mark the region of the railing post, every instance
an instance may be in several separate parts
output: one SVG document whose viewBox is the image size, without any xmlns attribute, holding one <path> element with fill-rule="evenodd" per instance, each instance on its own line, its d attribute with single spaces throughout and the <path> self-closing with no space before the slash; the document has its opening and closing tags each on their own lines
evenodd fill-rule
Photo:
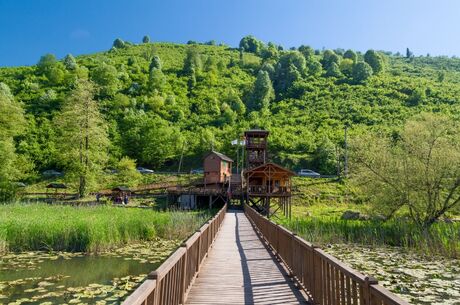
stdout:
<svg viewBox="0 0 460 305">
<path fill-rule="evenodd" d="M 147 277 L 149 279 L 156 280 L 156 288 L 155 288 L 153 300 L 152 305 L 159 305 L 160 300 L 162 297 L 161 293 L 162 289 L 162 281 L 161 281 L 159 272 L 155 270 L 155 271 L 150 272 Z"/>
<path fill-rule="evenodd" d="M 187 270 L 188 250 L 187 244 L 185 243 L 184 242 L 181 246 L 181 247 L 185 247 L 185 252 L 183 258 L 182 273 L 182 278 L 181 289 L 180 293 L 181 293 L 180 297 L 181 301 L 181 304 L 185 304 L 185 298 L 186 286 Z"/>
<path fill-rule="evenodd" d="M 291 245 L 290 250 L 291 248 L 291 252 L 290 259 L 291 257 L 290 265 L 292 266 L 288 266 L 290 271 L 290 277 L 294 277 L 295 275 L 294 271 L 295 253 L 295 238 L 297 235 L 296 233 L 292 232 L 291 237 Z"/>
<path fill-rule="evenodd" d="M 201 263 L 201 248 L 202 238 L 202 234 L 201 230 L 196 230 L 196 232 L 200 233 L 199 237 L 198 238 L 198 248 L 197 263 L 196 272 L 198 273 L 200 269 Z"/>
<path fill-rule="evenodd" d="M 322 288 L 323 281 L 322 272 L 321 260 L 316 250 L 318 247 L 314 245 L 312 245 L 312 255 L 313 259 L 312 268 L 313 266 L 314 291 L 313 300 L 314 298 L 314 304 L 322 304 L 323 293 Z"/>
<path fill-rule="evenodd" d="M 375 285 L 379 283 L 378 282 L 374 277 L 366 276 L 365 279 L 363 293 L 363 300 L 365 305 L 370 305 L 371 303 L 371 292 L 370 294 L 371 285 Z"/>
</svg>

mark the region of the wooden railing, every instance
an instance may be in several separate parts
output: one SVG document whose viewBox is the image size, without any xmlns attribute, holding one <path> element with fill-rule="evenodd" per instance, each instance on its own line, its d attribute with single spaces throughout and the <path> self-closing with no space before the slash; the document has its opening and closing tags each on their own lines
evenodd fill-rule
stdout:
<svg viewBox="0 0 460 305">
<path fill-rule="evenodd" d="M 204 225 L 194 234 L 158 268 L 149 274 L 147 278 L 122 304 L 125 305 L 161 305 L 165 304 L 172 305 L 184 304 L 188 291 L 204 260 L 207 255 L 221 225 L 224 218 L 227 207 L 226 205 L 209 221 Z"/>
<path fill-rule="evenodd" d="M 290 188 L 282 186 L 278 186 L 269 188 L 267 186 L 263 185 L 249 185 L 248 188 L 248 193 L 253 194 L 263 194 L 267 193 L 272 194 L 285 194 L 290 193 Z"/>
<path fill-rule="evenodd" d="M 404 305 L 409 304 L 378 284 L 376 279 L 365 276 L 349 267 L 335 258 L 281 226 L 269 220 L 245 204 L 245 213 L 254 225 L 259 233 L 275 253 L 284 263 L 289 270 L 290 274 L 302 287 L 314 304 L 327 305 Z"/>
</svg>

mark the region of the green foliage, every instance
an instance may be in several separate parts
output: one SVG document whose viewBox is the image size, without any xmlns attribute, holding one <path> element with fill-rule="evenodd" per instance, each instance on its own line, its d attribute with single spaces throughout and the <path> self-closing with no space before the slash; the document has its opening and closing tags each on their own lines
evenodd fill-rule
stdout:
<svg viewBox="0 0 460 305">
<path fill-rule="evenodd" d="M 72 54 L 68 54 L 64 59 L 64 65 L 67 70 L 76 70 L 78 66 L 76 61 Z"/>
<path fill-rule="evenodd" d="M 25 128 L 25 122 L 23 110 L 20 104 L 16 102 L 9 88 L 6 84 L 0 82 L 0 166 L 0 200 L 4 201 L 12 199 L 14 196 L 14 186 L 11 182 L 19 180 L 24 177 L 24 174 L 27 169 L 25 165 L 25 161 L 22 156 L 16 154 L 14 138 L 23 132 Z"/>
<path fill-rule="evenodd" d="M 426 228 L 430 226 L 447 212 L 460 204 L 460 149 L 460 128 L 457 122 L 442 115 L 425 113 L 408 121 L 397 137 L 384 136 L 377 134 L 368 134 L 358 137 L 353 144 L 353 158 L 355 166 L 355 178 L 357 182 L 371 198 L 376 210 L 390 217 L 402 209 L 406 209 L 412 220 L 421 228 Z"/>
<path fill-rule="evenodd" d="M 104 52 L 76 57 L 77 68 L 73 70 L 73 61 L 66 57 L 61 63 L 52 56 L 47 56 L 35 67 L 0 68 L 0 82 L 6 83 L 25 111 L 23 132 L 17 133 L 9 140 L 20 163 L 33 165 L 37 173 L 50 169 L 62 170 L 60 130 L 52 124 L 63 109 L 66 98 L 74 88 L 78 79 L 92 79 L 96 84 L 96 101 L 101 116 L 108 126 L 108 136 L 111 143 L 107 149 L 109 156 L 107 166 L 114 168 L 123 155 L 136 160 L 143 166 L 160 170 L 177 169 L 182 143 L 186 142 L 184 170 L 201 166 L 202 154 L 213 147 L 235 158 L 235 151 L 228 143 L 248 128 L 257 126 L 270 130 L 270 155 L 273 160 L 293 169 L 310 168 L 325 174 L 334 174 L 336 170 L 322 165 L 316 160 L 328 160 L 328 149 L 318 149 L 326 136 L 334 146 L 343 147 L 343 124 L 350 123 L 350 134 L 364 134 L 375 129 L 394 136 L 409 117 L 423 111 L 444 113 L 455 119 L 460 119 L 460 58 L 414 56 L 410 60 L 391 54 L 385 56 L 385 72 L 372 76 L 372 68 L 366 63 L 353 63 L 353 52 L 314 51 L 302 45 L 297 51 L 286 51 L 271 43 L 261 47 L 257 53 L 244 52 L 241 61 L 239 49 L 193 42 L 189 45 L 165 43 L 130 44 Z M 329 55 L 332 62 L 340 66 L 341 78 L 328 77 L 320 62 Z M 166 132 L 167 137 L 150 146 L 147 136 L 151 129 L 159 127 Z M 255 86 L 260 70 L 267 72 L 272 84 L 274 95 L 267 78 L 255 91 Z M 152 61 L 161 70 L 150 74 Z M 256 91 L 262 99 L 253 98 Z M 3 115 L 0 119 L 8 119 L 9 115 Z M 158 66 L 155 57 L 162 60 Z M 147 151 L 155 153 L 154 159 Z"/>
<path fill-rule="evenodd" d="M 301 45 L 298 49 L 299 52 L 308 60 L 312 58 L 313 58 L 314 54 L 314 50 L 309 46 Z"/>
<path fill-rule="evenodd" d="M 117 173 L 116 174 L 116 179 L 113 184 L 113 186 L 126 186 L 130 187 L 138 185 L 143 175 L 136 170 L 136 161 L 127 157 L 122 157 L 118 162 L 116 166 Z"/>
<path fill-rule="evenodd" d="M 6 232 L 0 236 L 0 244 L 6 244 L 6 251 L 29 251 L 33 250 L 74 251 L 95 253 L 111 249 L 130 243 L 141 241 L 152 240 L 157 237 L 169 239 L 185 239 L 203 224 L 208 218 L 206 214 L 186 213 L 156 212 L 152 210 L 136 209 L 122 209 L 115 207 L 102 206 L 87 208 L 80 208 L 61 206 L 52 206 L 40 204 L 29 205 L 14 204 L 0 206 L 0 232 Z"/>
<path fill-rule="evenodd" d="M 354 61 L 352 59 L 346 58 L 340 62 L 340 66 L 339 68 L 341 72 L 342 73 L 347 76 L 352 78 L 353 72 Z"/>
<path fill-rule="evenodd" d="M 354 63 L 356 62 L 358 58 L 356 52 L 355 52 L 352 50 L 348 50 L 343 54 L 343 58 L 345 59 L 349 59 L 352 60 L 353 64 Z"/>
<path fill-rule="evenodd" d="M 324 69 L 328 69 L 334 62 L 337 65 L 341 64 L 340 63 L 340 58 L 334 51 L 330 50 L 326 50 L 325 52 L 324 50 L 323 57 L 321 62 L 322 64 Z"/>
<path fill-rule="evenodd" d="M 119 48 L 117 49 L 125 48 L 126 46 L 125 42 L 122 39 L 118 38 L 114 40 L 113 45 L 114 48 Z"/>
<path fill-rule="evenodd" d="M 352 76 L 355 81 L 359 83 L 361 83 L 366 81 L 372 76 L 373 72 L 372 67 L 368 64 L 365 62 L 357 62 L 353 67 Z"/>
<path fill-rule="evenodd" d="M 257 111 L 264 109 L 268 109 L 272 100 L 274 100 L 275 96 L 273 88 L 268 72 L 261 70 L 258 74 L 257 78 L 254 84 L 254 88 L 252 93 L 250 102 L 247 109 Z"/>
<path fill-rule="evenodd" d="M 153 92 L 153 91 L 157 91 L 162 92 L 166 84 L 166 78 L 161 69 L 155 68 L 154 68 L 150 71 L 149 80 L 149 90 Z"/>
<path fill-rule="evenodd" d="M 262 42 L 257 39 L 253 36 L 249 35 L 244 37 L 240 40 L 239 47 L 241 51 L 257 54 L 259 54 L 264 46 Z"/>
<path fill-rule="evenodd" d="M 325 217 L 305 217 L 279 221 L 282 225 L 295 232 L 306 240 L 323 245 L 333 243 L 354 243 L 368 245 L 384 245 L 402 247 L 410 249 L 414 249 L 425 255 L 428 254 L 449 256 L 455 258 L 460 255 L 460 246 L 458 242 L 459 238 L 460 224 L 438 223 L 428 230 L 422 230 L 413 223 L 398 219 L 385 222 L 377 220 L 364 221 L 356 220 L 342 220 L 337 218 Z"/>
<path fill-rule="evenodd" d="M 99 86 L 99 94 L 103 97 L 109 97 L 115 95 L 115 94 L 119 88 L 118 74 L 116 69 L 114 66 L 104 63 L 100 63 L 93 71 L 91 77 L 94 82 Z"/>
<path fill-rule="evenodd" d="M 186 57 L 184 61 L 184 66 L 183 70 L 186 75 L 195 75 L 195 73 L 200 73 L 202 68 L 202 62 L 201 57 L 198 51 L 198 49 L 192 47 L 192 48 L 187 49 L 187 52 Z"/>
<path fill-rule="evenodd" d="M 37 72 L 40 74 L 44 74 L 46 73 L 57 64 L 57 60 L 54 54 L 47 54 L 42 56 L 37 64 Z"/>
<path fill-rule="evenodd" d="M 81 80 L 77 83 L 77 87 L 71 92 L 61 112 L 55 119 L 55 124 L 59 131 L 57 143 L 59 150 L 57 158 L 65 169 L 67 176 L 79 179 L 79 196 L 85 196 L 97 178 L 97 174 L 101 171 L 107 160 L 107 148 L 109 144 L 107 133 L 106 125 L 100 114 L 97 103 L 93 99 L 94 90 L 90 82 Z"/>
<path fill-rule="evenodd" d="M 326 76 L 331 77 L 335 77 L 337 78 L 341 76 L 342 74 L 340 69 L 338 65 L 334 62 L 333 63 L 329 65 L 326 72 Z"/>
<path fill-rule="evenodd" d="M 152 69 L 157 69 L 161 70 L 162 68 L 161 60 L 160 60 L 159 56 L 155 55 L 152 58 L 149 68 L 149 71 L 152 71 Z"/>
<path fill-rule="evenodd" d="M 143 43 L 150 43 L 150 37 L 147 35 L 145 35 L 142 40 Z"/>
<path fill-rule="evenodd" d="M 364 61 L 370 65 L 372 69 L 374 74 L 378 74 L 384 70 L 384 59 L 382 54 L 377 52 L 373 50 L 369 50 L 365 53 L 364 57 Z"/>
</svg>

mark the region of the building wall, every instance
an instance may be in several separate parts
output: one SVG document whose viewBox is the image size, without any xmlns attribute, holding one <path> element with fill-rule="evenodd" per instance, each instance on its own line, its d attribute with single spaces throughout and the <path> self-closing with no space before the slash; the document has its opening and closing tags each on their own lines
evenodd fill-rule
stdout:
<svg viewBox="0 0 460 305">
<path fill-rule="evenodd" d="M 210 154 L 205 158 L 204 163 L 204 181 L 206 184 L 223 183 L 231 177 L 231 162 L 226 162 L 228 161 L 221 160 L 221 158 L 214 154 Z"/>
</svg>

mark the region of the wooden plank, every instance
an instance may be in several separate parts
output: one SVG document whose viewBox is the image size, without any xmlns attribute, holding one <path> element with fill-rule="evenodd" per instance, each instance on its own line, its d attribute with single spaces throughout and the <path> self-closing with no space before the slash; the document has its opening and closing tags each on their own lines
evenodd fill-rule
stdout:
<svg viewBox="0 0 460 305">
<path fill-rule="evenodd" d="M 186 304 L 229 304 L 307 304 L 305 297 L 294 285 L 287 275 L 284 269 L 274 258 L 273 254 L 269 252 L 256 233 L 244 213 L 237 211 L 229 211 L 226 215 L 221 229 L 216 238 L 215 242 L 196 279 L 188 294 Z"/>
</svg>

